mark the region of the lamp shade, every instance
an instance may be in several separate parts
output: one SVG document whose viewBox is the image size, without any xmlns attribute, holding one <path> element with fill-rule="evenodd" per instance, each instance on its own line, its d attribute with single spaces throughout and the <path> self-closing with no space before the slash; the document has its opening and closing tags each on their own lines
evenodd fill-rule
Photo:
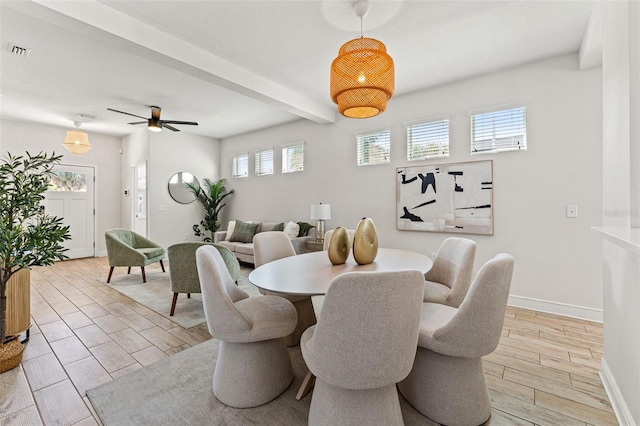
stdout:
<svg viewBox="0 0 640 426">
<path fill-rule="evenodd" d="M 361 37 L 347 42 L 341 46 L 337 58 L 332 62 L 330 81 L 330 94 L 332 99 L 338 106 L 338 112 L 346 117 L 355 118 L 366 118 L 374 116 L 386 110 L 387 102 L 393 95 L 395 87 L 394 66 L 392 58 L 387 54 L 385 45 L 376 39 Z"/>
<path fill-rule="evenodd" d="M 69 150 L 73 155 L 77 155 L 79 156 L 84 155 L 87 151 L 91 149 L 91 145 L 88 139 L 88 134 L 78 130 L 68 130 L 63 145 L 63 146 Z"/>
<path fill-rule="evenodd" d="M 315 204 L 311 205 L 310 219 L 315 220 L 327 220 L 331 219 L 331 209 L 330 204 L 324 204 Z"/>
</svg>

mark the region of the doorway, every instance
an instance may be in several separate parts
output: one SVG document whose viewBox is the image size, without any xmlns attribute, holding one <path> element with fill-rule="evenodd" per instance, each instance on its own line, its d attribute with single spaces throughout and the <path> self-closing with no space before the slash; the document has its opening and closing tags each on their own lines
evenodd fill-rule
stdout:
<svg viewBox="0 0 640 426">
<path fill-rule="evenodd" d="M 59 165 L 54 167 L 49 189 L 45 194 L 43 205 L 44 211 L 50 215 L 62 218 L 63 224 L 69 226 L 71 238 L 63 242 L 63 246 L 68 250 L 64 254 L 71 259 L 95 256 L 95 202 L 94 198 L 95 190 L 95 167 L 85 166 Z"/>
<path fill-rule="evenodd" d="M 134 184 L 133 211 L 134 215 L 133 222 L 133 230 L 137 233 L 143 236 L 147 237 L 147 166 L 146 163 L 134 167 Z"/>
</svg>

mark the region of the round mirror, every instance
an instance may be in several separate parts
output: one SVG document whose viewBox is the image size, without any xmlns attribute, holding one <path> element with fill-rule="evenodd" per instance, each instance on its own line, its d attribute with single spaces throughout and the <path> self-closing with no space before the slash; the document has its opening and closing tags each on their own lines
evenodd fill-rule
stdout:
<svg viewBox="0 0 640 426">
<path fill-rule="evenodd" d="M 172 198 L 177 202 L 183 204 L 188 204 L 196 200 L 196 198 L 192 191 L 187 186 L 189 183 L 199 189 L 199 183 L 196 177 L 192 174 L 188 172 L 178 172 L 171 177 L 168 184 L 168 190 Z"/>
</svg>

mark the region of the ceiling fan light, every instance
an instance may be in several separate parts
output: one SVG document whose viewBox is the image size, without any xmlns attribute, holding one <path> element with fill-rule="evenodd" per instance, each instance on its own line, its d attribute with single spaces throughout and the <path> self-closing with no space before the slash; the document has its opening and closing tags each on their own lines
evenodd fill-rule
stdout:
<svg viewBox="0 0 640 426">
<path fill-rule="evenodd" d="M 63 145 L 63 146 L 71 152 L 71 154 L 80 156 L 83 155 L 92 148 L 88 138 L 88 134 L 78 130 L 68 130 Z"/>
<path fill-rule="evenodd" d="M 394 70 L 394 64 L 392 58 L 387 54 L 385 44 L 375 39 L 362 37 L 346 42 L 340 49 L 337 58 L 332 62 L 330 81 L 330 94 L 332 99 L 338 106 L 338 113 L 350 118 L 367 118 L 377 115 L 386 109 L 387 102 L 393 95 L 395 87 Z"/>
<path fill-rule="evenodd" d="M 149 130 L 154 132 L 158 132 L 162 131 L 162 128 L 160 124 L 158 119 L 152 118 L 148 120 L 148 128 Z"/>
</svg>

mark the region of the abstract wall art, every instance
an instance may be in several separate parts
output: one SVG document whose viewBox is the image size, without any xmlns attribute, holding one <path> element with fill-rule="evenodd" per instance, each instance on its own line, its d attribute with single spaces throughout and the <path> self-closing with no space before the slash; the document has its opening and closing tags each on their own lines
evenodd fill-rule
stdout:
<svg viewBox="0 0 640 426">
<path fill-rule="evenodd" d="M 397 230 L 481 234 L 493 235 L 493 191 L 492 160 L 470 162 L 402 167 L 396 170 L 397 226 Z"/>
</svg>

